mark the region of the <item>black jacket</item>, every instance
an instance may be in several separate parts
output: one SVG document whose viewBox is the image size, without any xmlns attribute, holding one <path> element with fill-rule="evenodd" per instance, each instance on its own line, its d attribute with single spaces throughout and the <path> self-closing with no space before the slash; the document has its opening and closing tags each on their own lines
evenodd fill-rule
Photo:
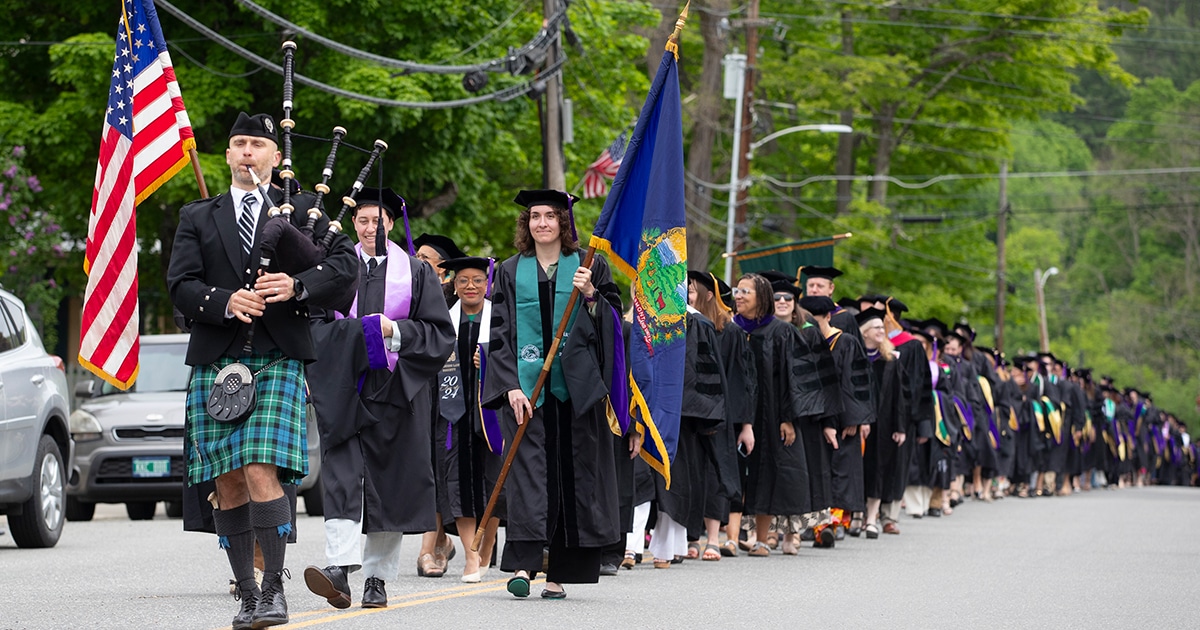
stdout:
<svg viewBox="0 0 1200 630">
<path fill-rule="evenodd" d="M 210 364 L 223 355 L 238 356 L 245 341 L 247 326 L 235 318 L 225 318 L 225 311 L 231 295 L 244 286 L 249 261 L 259 261 L 258 240 L 268 216 L 264 208 L 259 217 L 254 248 L 246 261 L 239 240 L 236 210 L 228 192 L 189 204 L 180 209 L 180 223 L 176 233 L 167 278 L 170 295 L 176 307 L 191 326 L 191 338 L 185 362 L 190 365 Z M 301 282 L 308 296 L 302 302 L 298 297 L 283 303 L 269 304 L 255 329 L 255 349 L 276 348 L 288 357 L 309 362 L 316 358 L 308 321 L 308 305 L 336 309 L 347 303 L 357 289 L 358 262 L 349 238 L 339 233 L 335 237 L 323 263 L 292 276 Z M 292 217 L 293 224 L 300 228 L 307 221 L 306 210 L 313 205 L 314 196 L 304 194 L 291 198 L 296 209 Z M 330 221 L 324 215 L 316 224 L 314 232 L 320 237 L 328 231 Z M 272 189 L 268 193 L 279 204 L 281 193 Z"/>
</svg>

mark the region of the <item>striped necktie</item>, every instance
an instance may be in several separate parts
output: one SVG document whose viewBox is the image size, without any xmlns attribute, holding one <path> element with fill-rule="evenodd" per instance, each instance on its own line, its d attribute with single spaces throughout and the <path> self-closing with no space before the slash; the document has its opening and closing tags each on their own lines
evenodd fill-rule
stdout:
<svg viewBox="0 0 1200 630">
<path fill-rule="evenodd" d="M 254 239 L 255 225 L 253 210 L 254 206 L 257 201 L 253 194 L 245 194 L 243 200 L 240 217 L 238 222 L 243 251 L 246 256 L 249 256 Z"/>
</svg>

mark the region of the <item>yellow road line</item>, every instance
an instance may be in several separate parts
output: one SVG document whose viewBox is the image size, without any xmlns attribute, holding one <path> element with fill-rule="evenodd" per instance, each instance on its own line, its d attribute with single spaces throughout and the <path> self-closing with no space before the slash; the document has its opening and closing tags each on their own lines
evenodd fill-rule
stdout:
<svg viewBox="0 0 1200 630">
<path fill-rule="evenodd" d="M 389 600 L 389 607 L 377 609 L 361 609 L 351 612 L 330 615 L 296 623 L 289 623 L 288 628 L 301 628 L 372 614 L 384 613 L 393 610 L 465 597 L 479 594 L 505 591 L 507 580 L 502 580 L 506 585 L 495 585 L 498 581 L 493 581 L 471 586 L 466 589 L 459 589 L 459 592 L 451 592 L 440 595 L 393 604 Z M 532 584 L 544 583 L 544 579 L 536 580 Z"/>
<path fill-rule="evenodd" d="M 289 614 L 289 628 L 299 628 L 318 625 L 368 614 L 383 613 L 387 611 L 443 601 L 480 594 L 504 591 L 507 586 L 507 578 L 474 584 L 464 584 L 447 588 L 389 597 L 389 608 L 371 609 L 359 609 L 349 612 L 335 613 L 327 609 L 319 609 Z M 545 583 L 544 578 L 531 581 L 531 585 Z M 315 617 L 307 620 L 302 620 L 308 617 Z M 296 622 L 297 618 L 303 621 Z"/>
</svg>

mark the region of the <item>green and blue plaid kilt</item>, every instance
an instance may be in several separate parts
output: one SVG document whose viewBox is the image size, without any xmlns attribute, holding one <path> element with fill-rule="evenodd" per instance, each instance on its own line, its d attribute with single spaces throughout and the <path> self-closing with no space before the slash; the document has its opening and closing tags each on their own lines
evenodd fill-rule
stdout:
<svg viewBox="0 0 1200 630">
<path fill-rule="evenodd" d="M 251 416 L 242 423 L 219 423 L 208 414 L 206 407 L 218 371 L 236 359 L 223 357 L 212 365 L 194 366 L 188 391 L 186 408 L 188 429 L 186 449 L 189 485 L 213 479 L 251 463 L 264 463 L 278 466 L 281 483 L 296 483 L 308 473 L 305 397 L 304 364 L 301 360 L 285 359 L 255 376 L 257 402 Z M 283 356 L 275 353 L 245 357 L 241 360 L 253 373 Z"/>
</svg>

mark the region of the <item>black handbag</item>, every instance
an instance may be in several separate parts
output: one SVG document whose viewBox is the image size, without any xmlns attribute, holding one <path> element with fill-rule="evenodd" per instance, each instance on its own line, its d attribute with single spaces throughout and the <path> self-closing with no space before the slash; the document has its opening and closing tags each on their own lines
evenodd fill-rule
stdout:
<svg viewBox="0 0 1200 630">
<path fill-rule="evenodd" d="M 280 358 L 268 364 L 261 369 L 252 373 L 247 366 L 239 362 L 232 363 L 219 370 L 216 376 L 213 389 L 207 403 L 207 411 L 214 420 L 221 423 L 241 423 L 250 417 L 256 407 L 256 398 L 255 377 L 284 360 Z"/>
</svg>

